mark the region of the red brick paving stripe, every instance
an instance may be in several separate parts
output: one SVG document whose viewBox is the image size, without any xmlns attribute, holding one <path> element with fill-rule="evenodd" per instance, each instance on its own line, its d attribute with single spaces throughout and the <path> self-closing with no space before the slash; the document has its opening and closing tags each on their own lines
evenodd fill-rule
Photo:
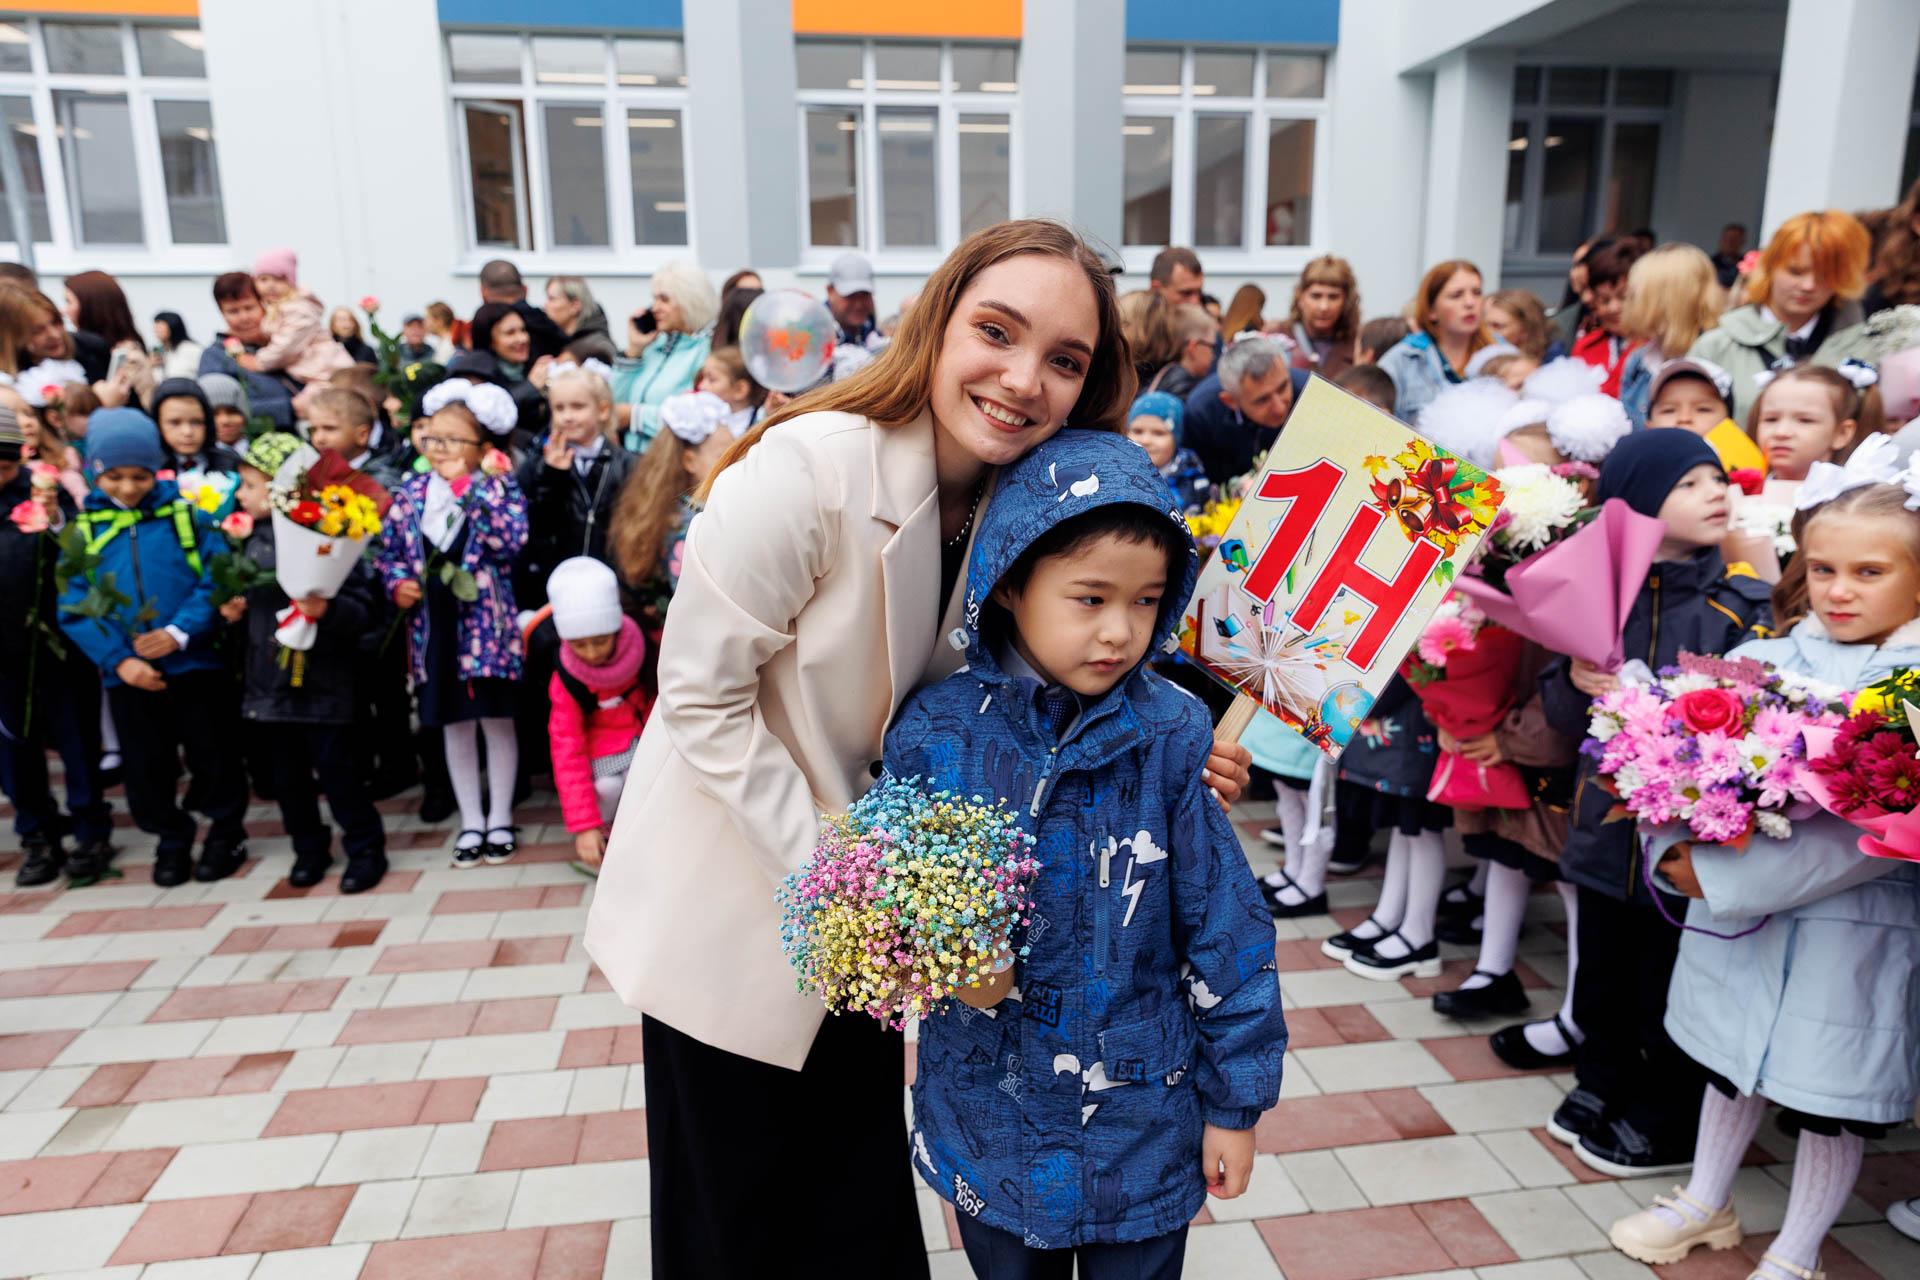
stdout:
<svg viewBox="0 0 1920 1280">
<path fill-rule="evenodd" d="M 45 1067 L 80 1034 L 76 1029 L 0 1036 L 0 1070 L 36 1069 Z"/>
<path fill-rule="evenodd" d="M 1408 1205 L 1260 1220 L 1254 1224 L 1288 1280 L 1377 1280 L 1382 1277 L 1451 1269 L 1456 1265 L 1446 1249 Z"/>
<path fill-rule="evenodd" d="M 156 1202 L 147 1206 L 106 1264 L 116 1266 L 217 1256 L 254 1197 L 250 1195 L 232 1195 Z"/>
<path fill-rule="evenodd" d="M 610 1065 L 615 1028 L 576 1029 L 567 1032 L 558 1065 L 560 1069 L 590 1068 Z M 914 1046 L 908 1045 L 909 1055 Z"/>
<path fill-rule="evenodd" d="M 1365 1093 L 1348 1093 L 1282 1100 L 1261 1116 L 1254 1129 L 1257 1152 L 1279 1154 L 1360 1144 L 1395 1141 L 1401 1136 L 1392 1122 L 1376 1108 Z"/>
<path fill-rule="evenodd" d="M 100 1065 L 65 1101 L 64 1106 L 76 1108 L 114 1105 L 122 1101 L 126 1094 L 146 1073 L 152 1064 L 143 1062 Z"/>
<path fill-rule="evenodd" d="M 263 1131 L 263 1138 L 413 1125 L 425 1105 L 435 1082 L 411 1081 L 398 1083 L 364 1085 L 291 1091 L 286 1095 Z"/>
<path fill-rule="evenodd" d="M 1920 1151 L 1866 1155 L 1854 1192 L 1877 1211 L 1884 1213 L 1891 1203 L 1911 1197 L 1920 1186 Z"/>
<path fill-rule="evenodd" d="M 497 1121 L 492 1126 L 477 1169 L 481 1173 L 500 1170 L 569 1165 L 576 1161 L 586 1116 L 559 1116 Z"/>
<path fill-rule="evenodd" d="M 551 1227 L 547 1229 L 539 1258 L 535 1280 L 599 1280 L 603 1276 L 612 1223 L 605 1222 Z"/>
<path fill-rule="evenodd" d="M 176 1154 L 177 1148 L 156 1148 L 118 1153 L 104 1174 L 88 1190 L 77 1207 L 90 1207 L 141 1202 Z"/>
<path fill-rule="evenodd" d="M 623 1065 L 643 1062 L 642 1026 L 627 1024 L 616 1028 L 609 1065 Z"/>
<path fill-rule="evenodd" d="M 422 1124 L 466 1123 L 473 1119 L 488 1082 L 487 1077 L 472 1077 L 436 1081 L 416 1122 Z"/>
<path fill-rule="evenodd" d="M 558 963 L 563 962 L 572 939 L 564 934 L 538 937 L 501 939 L 497 954 L 491 959 L 491 967 Z"/>
<path fill-rule="evenodd" d="M 1544 1127 L 1528 1130 L 1549 1154 L 1582 1183 L 1587 1183 L 1612 1180 L 1609 1176 L 1592 1169 L 1579 1160 L 1568 1146 L 1553 1138 Z"/>
<path fill-rule="evenodd" d="M 114 1160 L 108 1153 L 6 1161 L 0 1163 L 0 1215 L 61 1210 L 74 1207 Z"/>
<path fill-rule="evenodd" d="M 293 1051 L 277 1051 L 243 1055 L 221 1082 L 217 1092 L 221 1095 L 259 1092 L 271 1089 L 294 1056 Z"/>
<path fill-rule="evenodd" d="M 223 904 L 200 905 L 72 912 L 43 936 L 48 939 L 108 933 L 161 931 L 202 928 L 223 910 Z"/>
<path fill-rule="evenodd" d="M 151 965 L 150 959 L 29 969 L 0 973 L 0 998 L 27 996 L 85 994 L 127 990 Z"/>
<path fill-rule="evenodd" d="M 644 1158 L 648 1156 L 645 1109 L 594 1113 L 586 1116 L 577 1157 L 580 1164 Z"/>
<path fill-rule="evenodd" d="M 469 1034 L 482 1035 L 544 1031 L 549 1029 L 557 1009 L 558 997 L 525 997 L 483 1002 Z"/>
<path fill-rule="evenodd" d="M 357 1189 L 356 1185 L 338 1185 L 256 1194 L 222 1248 L 222 1253 L 231 1254 L 301 1249 L 329 1244 Z"/>
<path fill-rule="evenodd" d="M 383 919 L 346 921 L 330 945 L 332 949 L 338 949 L 368 945 L 376 941 L 382 933 L 387 922 Z"/>
<path fill-rule="evenodd" d="M 468 1035 L 480 1008 L 479 1002 L 469 1002 L 353 1011 L 334 1043 L 346 1045 L 455 1038 Z"/>
<path fill-rule="evenodd" d="M 1344 1043 L 1367 1043 L 1393 1039 L 1392 1035 L 1367 1008 L 1361 1005 L 1323 1007 L 1321 1011 Z"/>
<path fill-rule="evenodd" d="M 1342 963 L 1327 956 L 1320 950 L 1320 940 L 1285 939 L 1276 942 L 1276 965 L 1279 972 L 1299 972 L 1339 968 L 1343 967 Z"/>
<path fill-rule="evenodd" d="M 148 1022 L 211 1019 L 288 1012 L 319 1012 L 329 1009 L 347 982 L 345 977 L 297 981 L 180 988 L 171 993 L 148 1018 Z"/>
<path fill-rule="evenodd" d="M 1289 1050 L 1339 1045 L 1345 1042 L 1320 1008 L 1290 1008 L 1285 1011 Z"/>
<path fill-rule="evenodd" d="M 324 949 L 371 944 L 378 937 L 386 922 L 382 919 L 339 923 L 317 923 L 276 926 L 246 926 L 235 928 L 212 950 L 214 955 L 249 954 L 267 951 Z"/>
<path fill-rule="evenodd" d="M 1366 1096 L 1375 1109 L 1392 1124 L 1402 1139 L 1416 1139 L 1451 1135 L 1455 1131 L 1424 1098 L 1411 1087 L 1368 1092 Z"/>
<path fill-rule="evenodd" d="M 1481 1267 L 1519 1261 L 1518 1256 L 1475 1206 L 1465 1199 L 1447 1199 L 1412 1205 L 1416 1215 L 1461 1267 Z"/>
<path fill-rule="evenodd" d="M 536 1228 L 374 1243 L 357 1280 L 469 1280 L 480 1275 L 492 1280 L 535 1280 L 546 1231 Z"/>
<path fill-rule="evenodd" d="M 440 894 L 431 910 L 431 914 L 440 915 L 511 910 L 537 909 L 545 889 L 541 885 L 444 891 Z"/>
<path fill-rule="evenodd" d="M 473 939 L 452 941 L 396 944 L 382 948 L 371 970 L 373 974 L 476 969 L 490 966 L 500 946 L 500 941 L 492 939 Z"/>
<path fill-rule="evenodd" d="M 319 884 L 303 888 L 296 888 L 283 878 L 264 896 L 269 900 L 292 898 L 329 898 L 343 896 L 340 887 L 341 876 L 344 872 L 344 866 L 340 866 L 338 872 L 328 874 Z M 377 886 L 363 892 L 375 895 L 404 893 L 411 892 L 423 873 L 419 871 L 389 871 Z"/>
<path fill-rule="evenodd" d="M 1476 1035 L 1422 1039 L 1417 1042 L 1426 1048 L 1457 1081 L 1476 1081 L 1528 1075 L 1546 1074 L 1559 1068 L 1549 1067 L 1523 1072 L 1511 1068 L 1494 1054 L 1485 1037 Z"/>
</svg>

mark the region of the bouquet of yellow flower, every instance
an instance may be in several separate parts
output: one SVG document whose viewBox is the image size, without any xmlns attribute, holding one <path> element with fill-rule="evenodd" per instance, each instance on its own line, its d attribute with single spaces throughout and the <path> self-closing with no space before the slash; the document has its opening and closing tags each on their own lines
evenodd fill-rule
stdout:
<svg viewBox="0 0 1920 1280">
<path fill-rule="evenodd" d="M 391 497 L 378 483 L 356 471 L 336 450 L 317 451 L 305 444 L 288 456 L 271 480 L 270 499 L 275 536 L 276 579 L 291 602 L 277 617 L 277 640 L 288 650 L 310 650 L 317 635 L 316 622 L 302 611 L 300 601 L 316 596 L 329 600 L 336 595 L 379 530 Z"/>
</svg>

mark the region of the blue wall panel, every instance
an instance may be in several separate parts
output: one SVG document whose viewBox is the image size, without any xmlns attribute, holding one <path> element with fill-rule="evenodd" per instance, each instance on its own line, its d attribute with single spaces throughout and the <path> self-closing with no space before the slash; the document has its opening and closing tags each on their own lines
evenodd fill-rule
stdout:
<svg viewBox="0 0 1920 1280">
<path fill-rule="evenodd" d="M 444 26 L 502 26 L 527 29 L 568 28 L 599 30 L 679 31 L 682 26 L 682 0 L 438 0 L 439 19 Z"/>
<path fill-rule="evenodd" d="M 1126 33 L 1128 41 L 1187 44 L 1279 44 L 1332 47 L 1338 40 L 1340 0 L 1126 0 Z"/>
</svg>

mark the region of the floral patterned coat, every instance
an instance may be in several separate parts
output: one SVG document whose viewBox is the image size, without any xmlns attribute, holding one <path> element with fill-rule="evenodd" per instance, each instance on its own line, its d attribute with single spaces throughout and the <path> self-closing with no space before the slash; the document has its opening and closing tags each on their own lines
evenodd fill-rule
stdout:
<svg viewBox="0 0 1920 1280">
<path fill-rule="evenodd" d="M 522 673 L 524 651 L 509 568 L 528 540 L 528 518 L 525 498 L 510 475 L 493 476 L 476 474 L 462 501 L 467 533 L 459 566 L 472 574 L 479 591 L 477 599 L 459 606 L 459 670 L 464 678 L 518 679 Z M 439 553 L 420 528 L 431 474 L 411 475 L 396 492 L 372 559 L 389 599 L 397 583 L 409 579 L 425 585 L 428 553 Z M 412 675 L 416 684 L 425 682 L 428 620 L 424 602 L 409 612 L 408 627 Z"/>
</svg>

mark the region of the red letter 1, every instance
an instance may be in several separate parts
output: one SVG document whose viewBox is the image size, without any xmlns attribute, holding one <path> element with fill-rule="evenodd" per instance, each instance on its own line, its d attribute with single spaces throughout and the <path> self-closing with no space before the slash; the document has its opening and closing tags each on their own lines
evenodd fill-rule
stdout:
<svg viewBox="0 0 1920 1280">
<path fill-rule="evenodd" d="M 1263 500 L 1290 500 L 1287 510 L 1245 576 L 1241 588 L 1263 605 L 1270 601 L 1304 547 L 1313 528 L 1325 512 L 1345 474 L 1343 468 L 1323 458 L 1308 467 L 1295 470 L 1269 472 L 1261 480 L 1254 495 Z"/>
</svg>

